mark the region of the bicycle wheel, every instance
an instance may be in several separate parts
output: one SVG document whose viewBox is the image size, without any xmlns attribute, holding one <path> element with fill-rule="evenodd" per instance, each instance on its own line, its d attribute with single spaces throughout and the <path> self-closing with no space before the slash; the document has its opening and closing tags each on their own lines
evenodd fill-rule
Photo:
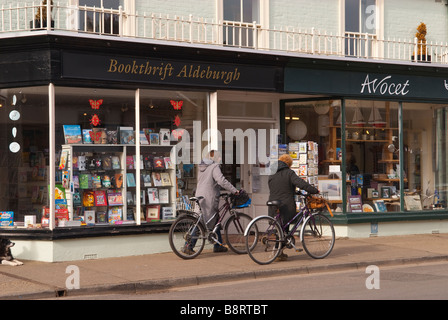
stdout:
<svg viewBox="0 0 448 320">
<path fill-rule="evenodd" d="M 308 217 L 301 229 L 302 243 L 304 249 L 311 258 L 320 259 L 324 258 L 330 254 L 333 248 L 335 240 L 335 233 L 333 225 L 329 218 L 322 214 L 317 213 L 312 215 Z"/>
<path fill-rule="evenodd" d="M 246 231 L 246 250 L 253 261 L 261 265 L 269 264 L 275 260 L 281 251 L 283 239 L 283 233 L 281 228 L 277 221 L 273 218 L 268 216 L 263 216 L 253 220 Z"/>
<path fill-rule="evenodd" d="M 243 254 L 247 252 L 246 250 L 244 233 L 247 227 L 252 220 L 252 219 L 249 215 L 239 212 L 235 212 L 226 222 L 224 227 L 224 231 L 226 239 L 226 243 L 232 251 L 238 254 Z"/>
<path fill-rule="evenodd" d="M 185 259 L 192 259 L 199 255 L 204 248 L 206 236 L 204 227 L 202 223 L 197 223 L 198 219 L 194 216 L 189 214 L 179 216 L 171 227 L 169 233 L 169 243 L 172 250 L 178 257 Z"/>
</svg>

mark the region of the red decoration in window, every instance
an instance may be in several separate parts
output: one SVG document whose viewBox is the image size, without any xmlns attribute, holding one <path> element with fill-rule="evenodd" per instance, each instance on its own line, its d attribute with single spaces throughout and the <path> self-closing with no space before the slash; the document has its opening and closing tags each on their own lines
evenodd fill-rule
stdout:
<svg viewBox="0 0 448 320">
<path fill-rule="evenodd" d="M 97 100 L 95 100 L 89 99 L 90 104 L 93 110 L 94 109 L 99 109 L 100 105 L 103 103 L 103 99 Z"/>
<path fill-rule="evenodd" d="M 184 133 L 184 129 L 176 129 L 172 131 L 172 135 L 177 141 Z"/>
<path fill-rule="evenodd" d="M 174 124 L 178 127 L 181 123 L 181 120 L 179 116 L 177 115 L 176 115 L 174 120 Z"/>
<path fill-rule="evenodd" d="M 179 101 L 171 100 L 170 101 L 171 104 L 175 110 L 180 110 L 182 108 L 183 102 L 182 100 Z"/>
<path fill-rule="evenodd" d="M 99 125 L 101 121 L 100 120 L 97 114 L 94 114 L 90 120 L 90 123 L 94 126 L 95 126 Z"/>
</svg>

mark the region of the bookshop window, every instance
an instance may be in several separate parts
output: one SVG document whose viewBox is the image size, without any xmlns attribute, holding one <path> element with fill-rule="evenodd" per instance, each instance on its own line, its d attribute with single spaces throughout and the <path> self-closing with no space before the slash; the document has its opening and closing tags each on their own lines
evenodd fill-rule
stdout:
<svg viewBox="0 0 448 320">
<path fill-rule="evenodd" d="M 2 123 L 0 133 L 0 181 L 0 222 L 2 227 L 10 226 L 41 227 L 42 207 L 48 205 L 48 194 L 49 138 L 48 87 L 29 87 L 25 88 L 4 89 L 0 90 L 0 118 Z"/>
<path fill-rule="evenodd" d="M 56 98 L 55 125 L 56 155 L 56 179 L 55 204 L 56 226 L 77 226 L 93 224 L 114 224 L 135 223 L 135 217 L 127 215 L 127 204 L 126 193 L 127 189 L 126 176 L 126 156 L 129 148 L 135 144 L 134 136 L 135 124 L 135 91 L 81 88 L 55 87 Z"/>
<path fill-rule="evenodd" d="M 348 212 L 387 212 L 400 211 L 400 174 L 398 116 L 399 104 L 392 102 L 356 100 L 346 100 L 346 109 L 345 155 L 346 163 Z M 408 180 L 404 177 L 404 182 Z"/>
<path fill-rule="evenodd" d="M 430 210 L 434 210 L 446 208 L 448 179 L 447 166 L 447 129 L 448 111 L 447 106 L 442 105 L 419 103 L 403 103 L 403 120 L 404 170 L 406 174 L 404 202 L 406 211 Z"/>
<path fill-rule="evenodd" d="M 142 177 L 144 184 L 141 189 L 147 193 L 142 193 L 142 210 L 141 214 L 146 220 L 150 219 L 149 210 L 152 206 L 154 192 L 159 192 L 159 202 L 160 200 L 160 192 L 165 192 L 165 186 L 159 186 L 154 176 L 160 172 L 170 177 L 171 182 L 166 182 L 168 189 L 170 185 L 175 186 L 177 179 L 177 190 L 173 187 L 169 193 L 169 199 L 164 201 L 173 204 L 184 197 L 192 196 L 196 187 L 195 152 L 204 148 L 207 142 L 195 141 L 193 136 L 194 132 L 199 133 L 201 138 L 203 132 L 208 129 L 207 118 L 207 99 L 208 93 L 204 92 L 155 90 L 140 90 L 140 111 L 141 153 L 143 162 Z M 164 168 L 160 168 L 158 163 L 154 159 L 162 160 L 162 156 L 171 163 L 164 162 Z M 166 204 L 160 203 L 160 217 L 164 219 L 163 212 Z M 173 155 L 168 146 L 174 146 L 181 142 Z M 174 162 L 178 163 L 177 167 Z"/>
</svg>

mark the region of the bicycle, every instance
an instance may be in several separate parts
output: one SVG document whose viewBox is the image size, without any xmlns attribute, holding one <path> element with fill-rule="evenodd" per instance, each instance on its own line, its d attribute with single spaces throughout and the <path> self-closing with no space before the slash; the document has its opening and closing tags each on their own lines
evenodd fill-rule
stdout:
<svg viewBox="0 0 448 320">
<path fill-rule="evenodd" d="M 309 256 L 316 259 L 320 259 L 324 258 L 330 254 L 334 246 L 335 238 L 335 233 L 333 225 L 329 218 L 321 212 L 326 207 L 332 217 L 332 212 L 325 199 L 309 195 L 298 195 L 301 199 L 301 208 L 291 220 L 283 225 L 279 210 L 281 205 L 281 201 L 268 201 L 266 205 L 276 207 L 276 217 L 266 216 L 261 216 L 254 218 L 245 231 L 246 246 L 246 250 L 253 261 L 259 264 L 263 265 L 271 263 L 277 258 L 284 248 L 294 248 L 297 252 L 302 251 L 295 246 L 296 239 L 294 235 L 300 226 L 299 237 L 304 249 Z M 294 225 L 288 233 L 287 231 L 290 225 Z"/>
<path fill-rule="evenodd" d="M 206 239 L 212 244 L 217 244 L 224 245 L 218 241 L 217 231 L 222 228 L 223 221 L 228 212 L 231 216 L 225 221 L 224 228 L 224 237 L 229 248 L 234 252 L 238 254 L 242 254 L 246 253 L 244 231 L 252 219 L 249 215 L 235 210 L 249 205 L 235 205 L 237 196 L 224 193 L 219 198 L 223 198 L 224 202 L 215 214 L 206 222 L 199 202 L 204 197 L 191 197 L 190 201 L 195 202 L 199 212 L 188 210 L 180 210 L 180 215 L 172 225 L 169 232 L 169 241 L 172 251 L 181 258 L 186 259 L 191 259 L 196 257 L 201 253 L 204 248 Z M 216 217 L 219 218 L 213 228 L 209 229 L 206 225 Z"/>
</svg>

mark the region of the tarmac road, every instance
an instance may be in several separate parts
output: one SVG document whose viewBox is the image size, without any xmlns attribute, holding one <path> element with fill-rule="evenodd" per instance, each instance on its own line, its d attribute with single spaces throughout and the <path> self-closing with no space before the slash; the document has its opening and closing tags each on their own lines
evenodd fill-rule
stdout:
<svg viewBox="0 0 448 320">
<path fill-rule="evenodd" d="M 386 266 L 377 268 L 378 276 L 375 285 L 372 279 L 373 272 L 369 270 L 341 271 L 327 272 L 316 274 L 290 275 L 251 280 L 234 281 L 216 284 L 206 284 L 192 287 L 176 288 L 162 291 L 137 294 L 110 294 L 90 296 L 59 298 L 65 300 L 77 300 L 81 299 L 100 300 L 183 300 L 185 304 L 194 300 L 254 300 L 269 305 L 269 300 L 408 300 L 448 300 L 448 262 L 435 262 L 433 263 L 410 264 L 403 266 Z"/>
</svg>

